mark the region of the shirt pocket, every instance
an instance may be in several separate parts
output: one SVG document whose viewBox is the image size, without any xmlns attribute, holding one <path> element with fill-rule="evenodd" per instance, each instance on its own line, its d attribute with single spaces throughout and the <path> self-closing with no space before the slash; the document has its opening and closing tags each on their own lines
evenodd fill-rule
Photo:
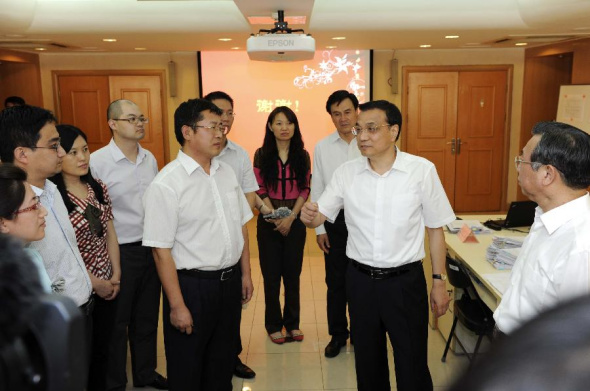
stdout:
<svg viewBox="0 0 590 391">
<path fill-rule="evenodd" d="M 389 207 L 391 208 L 389 214 L 391 223 L 395 226 L 409 226 L 416 218 L 420 216 L 418 212 L 420 208 L 420 198 L 415 194 L 395 194 L 390 197 Z"/>
<path fill-rule="evenodd" d="M 234 190 L 230 191 L 225 194 L 228 206 L 228 212 L 232 221 L 241 221 L 241 199 L 238 193 L 239 189 Z"/>
</svg>

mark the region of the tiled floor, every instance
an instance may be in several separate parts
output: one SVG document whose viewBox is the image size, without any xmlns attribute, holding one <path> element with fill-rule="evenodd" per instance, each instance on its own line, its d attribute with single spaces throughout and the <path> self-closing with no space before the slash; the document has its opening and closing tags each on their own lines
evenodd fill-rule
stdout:
<svg viewBox="0 0 590 391">
<path fill-rule="evenodd" d="M 356 381 L 354 359 L 354 348 L 349 345 L 336 358 L 328 359 L 323 355 L 324 347 L 330 340 L 327 327 L 325 274 L 323 257 L 315 241 L 315 233 L 309 229 L 301 280 L 301 328 L 305 335 L 304 341 L 275 345 L 267 337 L 264 326 L 264 303 L 263 286 L 258 257 L 256 239 L 255 218 L 249 224 L 252 275 L 255 288 L 254 298 L 243 311 L 241 329 L 243 349 L 240 359 L 258 373 L 254 380 L 233 379 L 234 391 L 293 390 L 356 390 Z M 429 329 L 429 365 L 433 380 L 435 390 L 445 390 L 452 380 L 466 368 L 467 358 L 450 353 L 445 364 L 439 361 L 446 343 L 438 331 Z M 166 374 L 163 340 L 160 329 L 158 352 L 158 372 Z M 391 347 L 389 347 L 390 354 L 389 361 L 392 389 L 396 390 Z M 129 385 L 128 390 L 148 390 L 145 388 L 134 388 Z"/>
</svg>

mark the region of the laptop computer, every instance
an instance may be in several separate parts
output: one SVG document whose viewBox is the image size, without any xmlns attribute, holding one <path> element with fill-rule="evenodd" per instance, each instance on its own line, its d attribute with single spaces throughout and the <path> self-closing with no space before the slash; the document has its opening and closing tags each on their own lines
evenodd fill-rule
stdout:
<svg viewBox="0 0 590 391">
<path fill-rule="evenodd" d="M 506 219 L 493 220 L 489 220 L 484 223 L 486 227 L 496 230 L 500 230 L 504 228 L 522 227 L 531 226 L 534 221 L 536 203 L 532 201 L 516 201 L 511 203 L 506 216 Z"/>
</svg>

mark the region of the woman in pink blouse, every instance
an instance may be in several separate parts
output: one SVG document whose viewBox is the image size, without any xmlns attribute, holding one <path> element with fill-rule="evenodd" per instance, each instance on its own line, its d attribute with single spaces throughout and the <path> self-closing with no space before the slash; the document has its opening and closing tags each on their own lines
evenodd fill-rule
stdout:
<svg viewBox="0 0 590 391">
<path fill-rule="evenodd" d="M 260 188 L 257 193 L 269 209 L 287 207 L 293 211 L 290 216 L 274 220 L 265 220 L 259 215 L 257 226 L 257 236 L 261 268 L 264 281 L 265 301 L 265 326 L 272 342 L 281 344 L 287 341 L 302 341 L 304 336 L 300 328 L 300 279 L 306 235 L 306 228 L 297 217 L 309 194 L 310 172 L 310 160 L 308 152 L 304 148 L 304 144 L 296 115 L 290 108 L 282 106 L 274 109 L 268 118 L 263 146 L 256 151 L 254 158 L 254 171 Z M 283 312 L 280 306 L 279 297 L 281 277 L 285 288 L 285 302 Z M 286 333 L 282 332 L 284 326 Z"/>
<path fill-rule="evenodd" d="M 111 332 L 113 328 L 116 302 L 114 300 L 119 292 L 121 273 L 118 242 L 113 223 L 111 201 L 105 185 L 99 180 L 92 177 L 89 168 L 90 154 L 86 136 L 79 128 L 69 125 L 58 125 L 57 129 L 61 138 L 61 145 L 66 152 L 62 165 L 62 173 L 50 178 L 57 185 L 69 213 L 70 220 L 74 228 L 79 249 L 90 276 L 95 294 L 95 303 L 92 317 L 93 323 L 90 365 L 87 391 L 105 390 L 106 371 Z"/>
</svg>

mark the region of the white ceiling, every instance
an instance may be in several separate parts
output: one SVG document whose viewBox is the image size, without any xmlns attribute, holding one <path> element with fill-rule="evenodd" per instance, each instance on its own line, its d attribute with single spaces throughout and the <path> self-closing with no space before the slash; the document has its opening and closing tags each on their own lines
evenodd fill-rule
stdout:
<svg viewBox="0 0 590 391">
<path fill-rule="evenodd" d="M 562 39 L 590 36 L 590 0 L 132 0 L 0 0 L 0 47 L 32 51 L 36 48 L 45 48 L 49 52 L 71 52 L 84 51 L 127 52 L 142 48 L 151 52 L 167 52 L 209 50 L 228 50 L 237 46 L 243 50 L 249 34 L 273 25 L 250 25 L 247 18 L 253 16 L 269 17 L 278 10 L 285 10 L 285 16 L 305 16 L 305 25 L 290 25 L 291 28 L 302 28 L 316 38 L 316 48 L 321 49 L 331 45 L 346 49 L 419 49 L 419 45 L 430 44 L 432 49 L 443 49 L 473 47 L 513 47 L 518 42 L 529 42 L 529 47 Z M 103 38 L 115 38 L 118 42 L 111 43 L 103 42 Z M 445 35 L 459 35 L 458 39 L 445 39 Z M 345 36 L 346 40 L 334 41 L 334 36 Z M 218 38 L 232 38 L 227 43 Z"/>
</svg>

